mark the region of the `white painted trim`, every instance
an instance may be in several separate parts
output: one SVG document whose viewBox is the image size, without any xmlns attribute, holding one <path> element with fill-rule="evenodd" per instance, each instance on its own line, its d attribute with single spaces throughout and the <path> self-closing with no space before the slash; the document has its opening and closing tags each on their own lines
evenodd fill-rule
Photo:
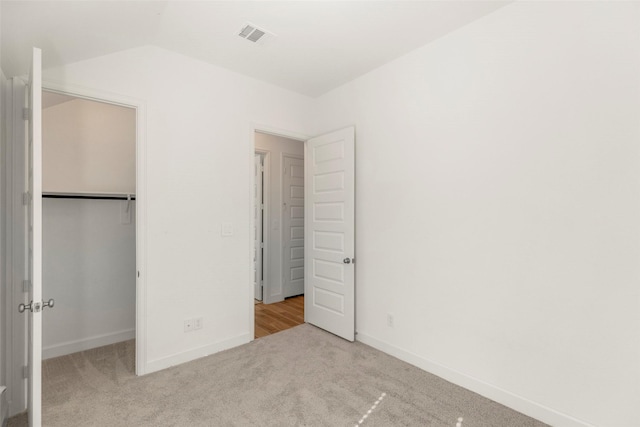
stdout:
<svg viewBox="0 0 640 427">
<path fill-rule="evenodd" d="M 65 82 L 43 81 L 43 89 L 50 91 L 96 101 L 132 108 L 136 109 L 136 269 L 140 275 L 136 280 L 136 327 L 135 331 L 136 345 L 136 375 L 143 375 L 148 372 L 147 365 L 147 292 L 146 273 L 147 259 L 147 203 L 146 192 L 147 184 L 146 179 L 147 173 L 146 138 L 146 102 L 140 99 L 77 85 L 70 84 Z"/>
<path fill-rule="evenodd" d="M 253 228 L 256 232 L 254 248 L 255 252 L 255 258 L 254 262 L 256 273 L 259 276 L 255 279 L 256 285 L 255 294 L 259 294 L 259 298 L 253 298 L 262 301 L 263 299 L 264 269 L 263 265 L 264 255 L 264 234 L 263 230 L 264 224 L 264 208 L 258 209 L 258 207 L 254 206 L 255 217 L 259 220 Z M 254 159 L 258 159 L 257 165 L 260 167 L 254 174 L 254 183 L 257 194 L 254 198 L 261 206 L 265 207 L 264 198 L 264 156 L 256 151 Z"/>
<path fill-rule="evenodd" d="M 262 301 L 265 302 L 265 289 L 269 289 L 271 284 L 270 277 L 270 261 L 271 253 L 269 245 L 269 242 L 271 238 L 270 223 L 271 196 L 270 192 L 265 190 L 270 188 L 271 160 L 271 153 L 269 150 L 255 149 L 254 153 L 262 156 L 263 176 L 262 182 L 263 188 L 263 194 L 262 203 L 264 207 L 262 214 L 263 218 L 263 225 L 262 229 L 263 237 L 263 257 L 262 261 L 263 279 L 263 285 Z M 252 202 L 252 204 L 252 210 L 254 207 Z"/>
<path fill-rule="evenodd" d="M 272 127 L 267 125 L 253 123 L 252 128 L 253 133 L 258 132 L 278 136 L 290 139 L 302 141 L 303 142 L 311 138 L 309 135 L 292 132 L 279 128 Z"/>
<path fill-rule="evenodd" d="M 4 342 L 0 343 L 0 368 L 5 374 L 3 379 L 6 385 L 10 385 L 12 381 L 11 368 L 12 353 L 11 338 L 11 311 L 13 294 L 10 289 L 12 281 L 13 268 L 11 264 L 12 256 L 12 242 L 13 230 L 11 226 L 12 216 L 12 186 L 13 180 L 11 175 L 12 167 L 12 155 L 13 104 L 12 100 L 13 86 L 12 80 L 6 78 L 1 72 L 0 83 L 2 87 L 0 94 L 5 95 L 0 101 L 2 105 L 0 119 L 0 145 L 0 198 L 0 203 L 2 210 L 0 216 L 2 232 L 0 242 L 3 261 L 0 265 L 0 284 L 4 302 L 0 307 L 0 326 L 4 329 L 0 334 Z M 10 392 L 6 392 L 6 386 L 0 383 L 0 425 L 6 426 L 9 414 L 8 396 Z"/>
<path fill-rule="evenodd" d="M 264 252 L 263 253 L 263 272 L 264 278 L 263 297 L 262 301 L 267 304 L 275 301 L 271 301 L 271 287 L 273 283 L 271 280 L 271 259 L 273 255 L 271 251 L 271 240 L 274 238 L 271 226 L 271 210 L 273 201 L 271 199 L 271 190 L 272 169 L 271 165 L 272 159 L 272 155 L 271 151 L 256 148 L 254 152 L 263 155 L 263 164 L 264 168 L 263 183 L 264 192 L 263 201 L 264 206 L 263 221 L 264 226 L 263 231 Z"/>
<path fill-rule="evenodd" d="M 526 415 L 553 426 L 574 427 L 596 427 L 596 426 L 510 392 L 429 359 L 427 359 L 363 333 L 357 331 L 356 340 L 442 378 L 452 383 L 474 392 Z"/>
<path fill-rule="evenodd" d="M 42 355 L 43 360 L 55 357 L 61 356 L 94 348 L 108 345 L 124 341 L 130 340 L 135 338 L 135 328 L 121 331 L 90 337 L 79 340 L 65 342 L 47 347 L 43 347 Z"/>
<path fill-rule="evenodd" d="M 253 340 L 253 335 L 243 334 L 235 337 L 183 352 L 159 359 L 149 361 L 146 366 L 147 368 L 147 373 L 150 373 L 188 362 L 217 353 L 221 351 L 225 350 L 245 344 Z"/>
<path fill-rule="evenodd" d="M 25 260 L 26 252 L 26 209 L 22 201 L 22 193 L 26 191 L 25 170 L 25 123 L 21 116 L 25 100 L 26 86 L 22 79 L 13 78 L 7 95 L 11 97 L 11 116 L 7 121 L 7 149 L 7 180 L 6 193 L 7 201 L 7 243 L 11 249 L 6 251 L 7 259 L 7 299 L 6 303 L 7 317 L 7 371 L 9 388 L 7 397 L 9 410 L 9 417 L 25 411 L 27 407 L 27 382 L 20 372 L 27 363 L 27 316 L 18 312 L 17 307 L 18 303 L 27 303 L 26 296 L 17 286 L 26 276 L 27 265 Z"/>
</svg>

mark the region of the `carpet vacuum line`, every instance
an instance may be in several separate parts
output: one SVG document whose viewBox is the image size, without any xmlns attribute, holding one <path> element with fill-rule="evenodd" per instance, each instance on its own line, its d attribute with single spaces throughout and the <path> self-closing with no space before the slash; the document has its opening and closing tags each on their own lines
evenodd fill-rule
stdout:
<svg viewBox="0 0 640 427">
<path fill-rule="evenodd" d="M 387 394 L 383 392 L 368 411 L 362 417 L 355 426 L 356 427 L 360 427 L 358 426 L 362 425 L 365 420 L 376 408 L 379 405 L 386 395 Z"/>
</svg>

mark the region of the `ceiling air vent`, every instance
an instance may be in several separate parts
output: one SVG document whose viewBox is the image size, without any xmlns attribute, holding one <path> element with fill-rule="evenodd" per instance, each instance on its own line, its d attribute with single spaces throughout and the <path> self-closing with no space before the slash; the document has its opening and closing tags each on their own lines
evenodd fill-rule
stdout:
<svg viewBox="0 0 640 427">
<path fill-rule="evenodd" d="M 273 34 L 263 29 L 261 29 L 254 25 L 250 23 L 246 23 L 242 28 L 242 30 L 237 34 L 241 37 L 254 43 L 259 42 L 263 42 L 267 39 Z"/>
</svg>

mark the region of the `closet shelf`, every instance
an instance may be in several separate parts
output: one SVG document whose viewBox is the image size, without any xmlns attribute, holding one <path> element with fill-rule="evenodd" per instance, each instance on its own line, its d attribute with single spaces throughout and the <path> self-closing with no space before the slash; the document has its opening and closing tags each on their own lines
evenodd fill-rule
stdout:
<svg viewBox="0 0 640 427">
<path fill-rule="evenodd" d="M 109 200 L 136 200 L 136 195 L 131 193 L 117 193 L 103 192 L 99 193 L 87 192 L 43 192 L 41 197 L 45 198 L 77 199 Z"/>
</svg>

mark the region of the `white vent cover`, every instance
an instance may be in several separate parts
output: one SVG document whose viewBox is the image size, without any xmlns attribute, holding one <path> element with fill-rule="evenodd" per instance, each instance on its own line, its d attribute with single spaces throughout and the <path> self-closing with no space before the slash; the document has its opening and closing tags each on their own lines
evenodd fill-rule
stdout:
<svg viewBox="0 0 640 427">
<path fill-rule="evenodd" d="M 242 28 L 238 35 L 243 38 L 254 43 L 260 42 L 260 44 L 264 43 L 265 41 L 273 36 L 273 34 L 250 23 L 245 23 Z"/>
</svg>

